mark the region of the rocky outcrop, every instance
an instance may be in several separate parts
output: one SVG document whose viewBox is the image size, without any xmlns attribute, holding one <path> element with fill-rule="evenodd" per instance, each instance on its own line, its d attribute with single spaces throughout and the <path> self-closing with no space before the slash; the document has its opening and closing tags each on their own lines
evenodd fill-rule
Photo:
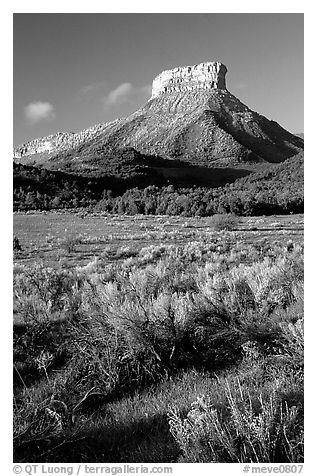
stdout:
<svg viewBox="0 0 317 476">
<path fill-rule="evenodd" d="M 154 79 L 152 87 L 152 99 L 162 94 L 172 92 L 184 92 L 202 89 L 226 89 L 225 74 L 226 76 L 227 69 L 225 65 L 219 62 L 208 62 L 192 66 L 180 67 L 164 71 Z"/>
<path fill-rule="evenodd" d="M 74 143 L 73 138 L 75 134 L 71 132 L 64 133 L 58 133 L 42 138 L 38 138 L 31 141 L 25 144 L 23 144 L 14 149 L 14 158 L 16 159 L 21 158 L 26 155 L 31 155 L 45 152 L 49 153 L 57 149 L 59 150 L 63 150 L 68 147 L 70 147 Z"/>
<path fill-rule="evenodd" d="M 76 133 L 72 132 L 60 132 L 44 137 L 35 139 L 19 146 L 14 149 L 14 159 L 20 159 L 26 156 L 31 156 L 37 154 L 52 154 L 77 147 L 101 134 L 106 128 L 118 122 L 118 119 L 109 123 L 103 123 L 95 125 Z"/>
</svg>

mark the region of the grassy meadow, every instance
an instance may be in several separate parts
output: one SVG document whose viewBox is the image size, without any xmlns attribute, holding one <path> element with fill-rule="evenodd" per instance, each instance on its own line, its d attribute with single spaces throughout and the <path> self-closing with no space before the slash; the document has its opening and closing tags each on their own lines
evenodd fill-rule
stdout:
<svg viewBox="0 0 317 476">
<path fill-rule="evenodd" d="M 303 215 L 256 217 L 215 216 L 203 218 L 152 216 L 109 216 L 99 213 L 61 212 L 14 213 L 14 233 L 18 241 L 14 255 L 14 462 L 264 462 L 303 462 Z"/>
</svg>

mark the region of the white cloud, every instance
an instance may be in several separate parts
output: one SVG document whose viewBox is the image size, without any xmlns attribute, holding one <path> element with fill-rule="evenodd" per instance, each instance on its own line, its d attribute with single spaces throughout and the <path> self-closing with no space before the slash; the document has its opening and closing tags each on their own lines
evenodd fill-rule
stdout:
<svg viewBox="0 0 317 476">
<path fill-rule="evenodd" d="M 48 102 L 36 101 L 37 102 L 32 102 L 27 105 L 24 110 L 26 119 L 32 124 L 35 124 L 43 120 L 52 120 L 56 117 L 55 114 L 53 105 Z"/>
<path fill-rule="evenodd" d="M 131 83 L 123 83 L 113 90 L 106 96 L 105 100 L 105 104 L 108 105 L 112 105 L 120 103 L 125 102 L 130 99 L 129 98 L 132 93 L 133 93 L 134 89 Z"/>
<path fill-rule="evenodd" d="M 107 83 L 105 82 L 99 82 L 95 83 L 92 83 L 85 86 L 81 88 L 81 93 L 85 95 L 88 94 L 93 93 L 97 93 L 107 88 Z"/>
<path fill-rule="evenodd" d="M 149 84 L 142 87 L 137 87 L 128 82 L 121 84 L 111 91 L 105 96 L 102 97 L 102 101 L 105 108 L 125 103 L 136 104 L 134 105 L 145 103 L 143 102 L 151 97 L 151 92 L 152 88 Z"/>
</svg>

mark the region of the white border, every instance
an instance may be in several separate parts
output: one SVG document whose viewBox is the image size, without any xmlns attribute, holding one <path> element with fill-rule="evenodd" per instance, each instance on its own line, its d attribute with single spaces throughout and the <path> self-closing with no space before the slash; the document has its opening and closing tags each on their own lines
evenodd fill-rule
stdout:
<svg viewBox="0 0 317 476">
<path fill-rule="evenodd" d="M 316 18 L 312 2 L 308 2 L 268 0 L 264 2 L 236 1 L 215 2 L 199 1 L 185 3 L 181 0 L 171 2 L 165 0 L 155 4 L 148 2 L 127 2 L 117 1 L 112 4 L 103 1 L 75 2 L 57 0 L 53 2 L 27 1 L 6 1 L 1 7 L 2 72 L 1 76 L 2 92 L 5 105 L 2 115 L 2 156 L 1 211 L 3 222 L 1 237 L 1 304 L 1 364 L 2 390 L 1 394 L 2 430 L 1 448 L 5 467 L 2 474 L 12 474 L 12 403 L 11 399 L 12 379 L 11 375 L 12 337 L 12 307 L 11 303 L 12 289 L 12 191 L 12 105 L 13 83 L 12 68 L 12 13 L 19 13 L 142 13 L 284 13 L 305 13 L 305 213 L 306 217 L 305 231 L 305 365 L 305 461 L 303 474 L 314 474 L 313 465 L 315 458 L 315 422 L 316 408 L 315 399 L 316 391 L 315 387 L 316 337 L 316 305 L 315 301 L 316 257 L 316 204 L 315 183 L 317 179 L 316 160 L 316 145 L 313 141 L 316 133 L 315 105 L 315 77 L 313 69 L 316 53 L 314 46 L 315 42 Z M 229 464 L 206 465 L 176 465 L 174 474 L 198 472 L 202 474 L 242 474 L 242 466 Z"/>
</svg>

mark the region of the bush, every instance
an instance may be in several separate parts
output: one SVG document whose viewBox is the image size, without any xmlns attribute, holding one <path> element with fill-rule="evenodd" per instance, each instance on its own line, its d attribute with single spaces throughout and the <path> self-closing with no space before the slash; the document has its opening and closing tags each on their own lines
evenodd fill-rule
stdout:
<svg viewBox="0 0 317 476">
<path fill-rule="evenodd" d="M 76 246 L 81 243 L 81 239 L 79 237 L 73 236 L 69 236 L 67 237 L 61 241 L 61 248 L 63 249 L 69 254 L 75 251 L 76 250 Z"/>
<path fill-rule="evenodd" d="M 20 244 L 19 239 L 15 236 L 14 235 L 13 242 L 13 250 L 14 252 L 18 252 L 22 251 L 22 248 Z"/>
<path fill-rule="evenodd" d="M 142 249 L 136 257 L 132 248 L 106 249 L 106 254 L 114 262 L 107 264 L 103 258 L 74 269 L 50 268 L 43 265 L 16 265 L 14 275 L 15 302 L 14 335 L 16 453 L 21 461 L 30 459 L 25 446 L 33 437 L 32 462 L 48 448 L 52 450 L 45 458 L 58 458 L 53 449 L 68 438 L 76 440 L 75 427 L 85 421 L 97 428 L 100 422 L 107 429 L 109 421 L 125 428 L 124 422 L 108 414 L 108 404 L 135 395 L 142 401 L 147 386 L 154 400 L 157 388 L 165 377 L 168 382 L 188 371 L 217 375 L 213 380 L 215 396 L 192 385 L 191 400 L 197 399 L 190 411 L 184 393 L 170 416 L 174 445 L 182 449 L 184 459 L 189 462 L 230 461 L 301 461 L 302 449 L 301 407 L 295 399 L 302 393 L 303 353 L 303 270 L 302 249 L 295 245 L 291 253 L 282 246 L 272 245 L 270 258 L 262 249 L 240 243 L 232 246 L 226 241 L 219 251 L 219 244 L 225 237 L 217 235 L 211 242 L 188 242 L 180 246 L 169 245 L 151 246 Z M 74 449 L 74 458 L 98 458 L 92 447 L 90 454 Z M 165 422 L 165 436 L 169 431 L 166 416 L 153 411 L 154 416 Z M 100 456 L 105 447 L 97 430 L 95 438 L 99 438 Z M 149 426 L 154 422 L 142 414 L 140 418 Z M 53 433 L 52 426 L 58 426 L 58 434 Z M 129 257 L 121 263 L 118 258 Z M 202 393 L 206 398 L 196 399 Z"/>
<path fill-rule="evenodd" d="M 217 214 L 219 215 L 214 215 L 211 219 L 211 225 L 215 231 L 232 231 L 236 229 L 238 222 L 238 217 L 232 214 Z"/>
<path fill-rule="evenodd" d="M 255 398 L 246 391 L 242 389 L 238 380 L 236 387 L 232 388 L 226 382 L 226 405 L 222 408 L 216 408 L 208 397 L 202 396 L 192 403 L 191 410 L 183 420 L 175 410 L 170 413 L 170 424 L 171 432 L 181 448 L 183 455 L 181 462 L 194 463 L 226 462 L 243 463 L 280 463 L 284 462 L 299 463 L 303 461 L 303 420 L 299 406 L 289 407 L 287 403 L 282 401 L 276 389 L 272 391 L 271 395 L 264 396 L 261 393 Z"/>
</svg>

